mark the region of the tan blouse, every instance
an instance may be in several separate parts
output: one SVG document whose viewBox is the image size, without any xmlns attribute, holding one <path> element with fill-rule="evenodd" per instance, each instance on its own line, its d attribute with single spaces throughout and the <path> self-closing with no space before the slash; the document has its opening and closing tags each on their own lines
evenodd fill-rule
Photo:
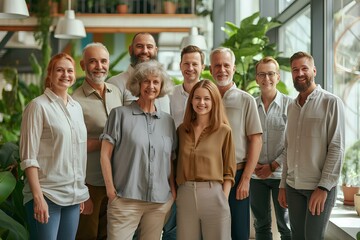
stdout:
<svg viewBox="0 0 360 240">
<path fill-rule="evenodd" d="M 176 179 L 177 184 L 180 185 L 187 181 L 218 181 L 222 184 L 224 180 L 229 179 L 234 183 L 234 179 L 236 171 L 235 150 L 230 126 L 223 124 L 214 132 L 209 133 L 209 128 L 204 129 L 199 138 L 197 143 L 195 143 L 195 135 L 192 128 L 190 132 L 186 132 L 183 124 L 181 124 L 177 130 L 179 141 L 177 164 Z"/>
</svg>

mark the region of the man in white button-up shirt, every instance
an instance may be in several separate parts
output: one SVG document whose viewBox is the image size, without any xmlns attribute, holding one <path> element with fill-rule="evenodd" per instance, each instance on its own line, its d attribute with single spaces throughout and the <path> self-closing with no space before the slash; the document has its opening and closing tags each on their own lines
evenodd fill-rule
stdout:
<svg viewBox="0 0 360 240">
<path fill-rule="evenodd" d="M 295 101 L 288 106 L 288 123 L 286 133 L 286 155 L 283 167 L 282 179 L 280 184 L 279 201 L 282 207 L 288 207 L 292 233 L 292 239 L 323 239 L 325 230 L 336 198 L 336 187 L 339 177 L 341 165 L 344 155 L 345 128 L 344 123 L 344 107 L 340 98 L 324 90 L 320 86 L 315 84 L 316 70 L 312 56 L 304 52 L 297 52 L 290 59 L 291 69 L 294 85 L 299 94 Z"/>
</svg>

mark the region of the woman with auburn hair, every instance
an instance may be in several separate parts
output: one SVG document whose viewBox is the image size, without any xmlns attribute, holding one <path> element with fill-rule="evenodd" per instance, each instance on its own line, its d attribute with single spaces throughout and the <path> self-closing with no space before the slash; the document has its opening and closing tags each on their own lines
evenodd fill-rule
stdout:
<svg viewBox="0 0 360 240">
<path fill-rule="evenodd" d="M 228 198 L 231 186 L 234 184 L 234 178 L 236 169 L 235 154 L 235 149 L 232 137 L 232 132 L 225 114 L 220 94 L 216 85 L 209 80 L 202 80 L 193 87 L 190 93 L 188 100 L 183 123 L 179 126 L 177 130 L 179 142 L 177 163 L 176 182 L 178 186 L 176 203 L 177 207 L 177 239 L 182 240 L 202 240 L 218 239 L 227 240 L 231 239 L 231 218 Z"/>
<path fill-rule="evenodd" d="M 30 239 L 35 240 L 75 239 L 80 213 L 84 203 L 89 197 L 88 190 L 85 184 L 86 158 L 86 146 L 87 134 L 82 112 L 81 106 L 68 95 L 67 90 L 75 83 L 75 65 L 72 57 L 64 53 L 60 53 L 52 57 L 48 66 L 45 83 L 46 89 L 42 95 L 32 100 L 24 110 L 21 127 L 20 149 L 21 167 L 25 172 L 26 177 L 23 191 L 24 201 L 30 232 Z"/>
</svg>

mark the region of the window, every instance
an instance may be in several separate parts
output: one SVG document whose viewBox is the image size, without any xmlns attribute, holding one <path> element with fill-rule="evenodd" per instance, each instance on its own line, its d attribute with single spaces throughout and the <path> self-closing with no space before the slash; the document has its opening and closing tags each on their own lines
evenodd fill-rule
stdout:
<svg viewBox="0 0 360 240">
<path fill-rule="evenodd" d="M 311 28 L 310 5 L 303 10 L 294 16 L 280 27 L 279 32 L 279 50 L 284 53 L 281 55 L 290 57 L 294 53 L 298 51 L 303 51 L 310 52 L 311 40 Z M 291 73 L 282 71 L 281 74 L 281 78 L 285 83 L 290 91 L 290 95 L 294 96 L 298 94 L 293 87 L 292 89 L 293 84 L 292 81 Z"/>
</svg>

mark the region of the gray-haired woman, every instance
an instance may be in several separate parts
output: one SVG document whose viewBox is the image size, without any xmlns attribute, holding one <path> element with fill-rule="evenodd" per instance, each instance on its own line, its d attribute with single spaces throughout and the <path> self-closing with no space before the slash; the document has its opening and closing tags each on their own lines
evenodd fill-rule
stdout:
<svg viewBox="0 0 360 240">
<path fill-rule="evenodd" d="M 169 211 L 176 196 L 172 167 L 172 158 L 176 145 L 176 132 L 174 122 L 169 114 L 158 111 L 154 103 L 156 98 L 163 96 L 168 93 L 171 88 L 171 81 L 160 63 L 156 61 L 149 61 L 138 64 L 135 68 L 134 72 L 128 82 L 128 88 L 133 95 L 138 97 L 138 100 L 134 101 L 130 105 L 116 108 L 111 111 L 102 135 L 101 164 L 109 200 L 108 209 L 108 239 L 117 239 L 120 235 L 123 240 L 131 239 L 137 227 L 139 239 L 160 239 L 161 234 L 167 212 Z"/>
</svg>

